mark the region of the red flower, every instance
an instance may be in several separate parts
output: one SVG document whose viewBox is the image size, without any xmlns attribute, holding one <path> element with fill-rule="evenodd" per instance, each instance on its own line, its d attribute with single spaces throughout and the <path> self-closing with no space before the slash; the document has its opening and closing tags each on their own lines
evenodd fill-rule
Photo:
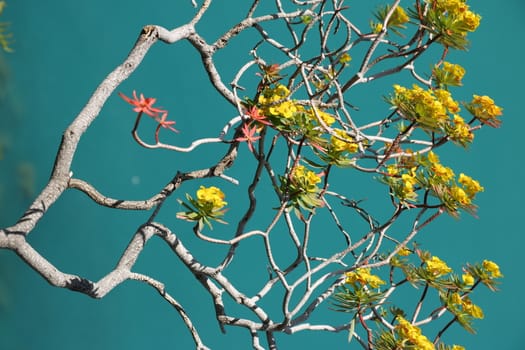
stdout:
<svg viewBox="0 0 525 350">
<path fill-rule="evenodd" d="M 168 114 L 166 111 L 162 116 L 161 118 L 155 118 L 155 119 L 159 124 L 160 125 L 156 128 L 160 128 L 161 126 L 164 128 L 166 128 L 178 133 L 179 131 L 172 127 L 176 122 L 174 121 L 170 121 L 166 120 Z"/>
<path fill-rule="evenodd" d="M 144 113 L 152 117 L 158 117 L 159 113 L 167 112 L 166 111 L 152 106 L 156 102 L 156 98 L 145 98 L 143 94 L 140 94 L 140 100 L 137 96 L 136 91 L 133 91 L 133 99 L 130 98 L 123 94 L 124 93 L 119 92 L 119 96 L 132 106 L 134 106 L 133 111 L 140 113 Z"/>
<path fill-rule="evenodd" d="M 244 137 L 239 137 L 234 140 L 241 142 L 246 141 L 251 152 L 253 153 L 254 151 L 253 146 L 253 142 L 261 138 L 261 136 L 254 136 L 257 131 L 257 127 L 255 126 L 251 128 L 249 128 L 248 124 L 245 123 L 243 126 L 242 131 L 244 135 Z"/>
<path fill-rule="evenodd" d="M 266 116 L 264 115 L 259 114 L 259 110 L 257 107 L 253 106 L 251 109 L 246 112 L 249 117 L 253 120 L 262 124 L 267 125 L 272 125 L 270 121 L 268 121 Z"/>
<path fill-rule="evenodd" d="M 171 126 L 175 124 L 175 121 L 170 121 L 166 120 L 168 113 L 164 112 L 161 118 L 155 118 L 155 120 L 160 124 L 156 127 L 155 134 L 155 139 L 158 144 L 159 142 L 159 132 L 161 127 L 166 128 L 178 133 L 178 132 L 180 132 Z"/>
</svg>

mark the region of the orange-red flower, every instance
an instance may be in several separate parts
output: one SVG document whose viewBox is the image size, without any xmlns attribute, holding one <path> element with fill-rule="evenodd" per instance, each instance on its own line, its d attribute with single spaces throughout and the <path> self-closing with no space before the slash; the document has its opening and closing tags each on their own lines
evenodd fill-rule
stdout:
<svg viewBox="0 0 525 350">
<path fill-rule="evenodd" d="M 254 151 L 253 146 L 253 142 L 261 138 L 261 136 L 254 136 L 257 131 L 257 127 L 255 126 L 254 125 L 251 129 L 246 122 L 243 126 L 242 131 L 244 135 L 244 137 L 239 137 L 234 140 L 241 142 L 246 141 L 248 145 L 248 147 L 253 154 Z"/>
<path fill-rule="evenodd" d="M 177 122 L 173 121 L 166 120 L 168 114 L 166 111 L 162 116 L 161 118 L 155 118 L 155 119 L 159 124 L 160 125 L 156 128 L 158 129 L 162 126 L 164 128 L 166 128 L 178 133 L 179 131 L 173 127 L 171 126 L 173 125 Z"/>
<path fill-rule="evenodd" d="M 153 107 L 153 105 L 156 101 L 156 98 L 145 98 L 143 94 L 140 94 L 140 98 L 137 97 L 136 91 L 133 91 L 133 98 L 130 98 L 123 94 L 124 93 L 119 92 L 119 96 L 126 101 L 130 105 L 134 106 L 133 111 L 140 113 L 144 113 L 152 117 L 158 117 L 159 113 L 168 112 L 159 108 Z"/>
<path fill-rule="evenodd" d="M 261 114 L 260 115 L 260 111 L 257 107 L 253 106 L 253 107 L 246 112 L 246 113 L 250 118 L 252 120 L 260 123 L 266 125 L 272 125 L 270 121 L 268 121 L 266 116 Z"/>
<path fill-rule="evenodd" d="M 156 129 L 155 132 L 155 139 L 158 143 L 159 141 L 159 132 L 161 127 L 166 128 L 178 133 L 179 131 L 173 127 L 171 126 L 175 124 L 175 121 L 172 121 L 166 120 L 168 113 L 164 112 L 161 118 L 155 118 L 155 119 L 159 124 Z"/>
</svg>

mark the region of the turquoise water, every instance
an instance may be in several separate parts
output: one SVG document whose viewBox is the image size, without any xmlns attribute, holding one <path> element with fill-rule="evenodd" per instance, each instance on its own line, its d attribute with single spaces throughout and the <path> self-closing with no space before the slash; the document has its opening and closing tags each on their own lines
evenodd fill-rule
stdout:
<svg viewBox="0 0 525 350">
<path fill-rule="evenodd" d="M 33 1 L 22 3 L 10 2 L 5 12 L 16 38 L 15 53 L 5 57 L 11 69 L 10 105 L 2 111 L 1 136 L 10 145 L 0 163 L 3 196 L 0 217 L 2 227 L 15 222 L 36 191 L 43 187 L 49 175 L 62 132 L 83 106 L 97 85 L 127 54 L 143 25 L 151 23 L 172 27 L 185 23 L 193 12 L 190 1 L 175 1 L 152 6 L 150 1 L 108 1 L 74 2 L 61 0 L 48 3 Z M 468 54 L 459 53 L 452 56 L 466 68 L 465 90 L 491 95 L 506 111 L 502 130 L 481 130 L 470 150 L 445 158 L 450 164 L 479 179 L 487 191 L 479 196 L 479 219 L 464 215 L 461 220 L 440 219 L 417 239 L 456 268 L 466 261 L 478 261 L 487 258 L 498 262 L 506 278 L 498 294 L 482 292 L 472 298 L 485 310 L 485 320 L 474 323 L 479 335 L 472 336 L 455 329 L 450 338 L 470 349 L 517 349 L 525 342 L 521 298 L 523 272 L 520 266 L 522 235 L 521 221 L 523 186 L 515 185 L 523 178 L 520 131 L 525 125 L 521 116 L 521 83 L 525 77 L 521 65 L 523 50 L 518 41 L 525 33 L 521 24 L 525 6 L 521 1 L 472 3 L 473 8 L 484 16 L 481 27 L 471 38 L 472 46 Z M 93 300 L 83 295 L 51 287 L 10 252 L 0 251 L 0 349 L 139 349 L 155 347 L 191 349 L 193 344 L 177 314 L 148 287 L 131 281 L 120 286 L 102 300 Z M 101 114 L 82 140 L 73 165 L 73 172 L 112 197 L 147 198 L 170 179 L 176 171 L 205 166 L 224 151 L 213 147 L 202 148 L 191 157 L 160 151 L 149 151 L 139 148 L 130 137 L 132 117 L 127 106 L 116 95 L 111 97 Z M 80 193 L 69 191 L 57 202 L 31 235 L 30 241 L 61 270 L 97 280 L 113 267 L 137 226 L 147 218 L 147 213 L 120 212 L 98 207 Z M 156 97 L 177 121 L 176 127 L 182 131 L 171 140 L 185 144 L 204 130 L 201 117 L 213 135 L 236 112 L 217 96 L 196 60 L 197 56 L 188 44 L 180 43 L 173 46 L 157 44 L 133 76 L 117 89 L 129 94 L 134 88 Z M 137 268 L 162 281 L 193 317 L 205 340 L 214 349 L 247 349 L 248 336 L 245 331 L 228 328 L 227 335 L 221 335 L 214 319 L 210 317 L 211 305 L 206 294 L 160 241 L 152 241 L 141 257 Z M 299 348 L 344 347 L 346 334 L 301 333 L 293 336 L 278 336 L 283 349 Z M 241 0 L 217 4 L 199 29 L 210 37 L 237 20 L 227 6 L 246 4 Z M 250 42 L 248 36 L 235 43 L 239 48 L 219 58 L 227 82 L 236 69 L 228 64 L 248 51 L 243 44 Z M 17 187 L 24 177 L 34 176 L 34 189 Z M 358 12 L 361 5 L 355 0 L 348 3 Z M 234 186 L 225 184 L 223 189 L 234 191 Z M 251 274 L 250 269 L 239 269 L 240 273 Z M 170 208 L 164 208 L 167 221 Z M 173 204 L 172 213 L 179 209 Z"/>
</svg>

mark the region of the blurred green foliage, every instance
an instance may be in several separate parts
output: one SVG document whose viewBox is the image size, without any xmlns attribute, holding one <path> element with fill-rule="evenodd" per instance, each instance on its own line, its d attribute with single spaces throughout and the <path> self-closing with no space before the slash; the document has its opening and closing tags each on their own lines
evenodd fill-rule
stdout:
<svg viewBox="0 0 525 350">
<path fill-rule="evenodd" d="M 12 52 L 13 51 L 11 47 L 10 48 L 9 43 L 12 37 L 12 32 L 11 34 L 8 30 L 9 24 L 8 22 L 0 22 L 0 45 L 4 51 L 8 52 Z M 6 5 L 6 1 L 0 1 L 0 14 L 1 16 Z"/>
</svg>

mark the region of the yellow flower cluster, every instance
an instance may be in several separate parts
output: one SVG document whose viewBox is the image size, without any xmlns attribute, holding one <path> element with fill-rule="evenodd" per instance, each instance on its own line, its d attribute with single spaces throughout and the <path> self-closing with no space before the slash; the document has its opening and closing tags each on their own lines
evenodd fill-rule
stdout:
<svg viewBox="0 0 525 350">
<path fill-rule="evenodd" d="M 466 123 L 462 117 L 456 114 L 453 118 L 453 123 L 450 127 L 446 128 L 448 136 L 450 137 L 450 139 L 464 146 L 472 142 L 474 138 L 474 135 L 470 129 L 470 126 Z"/>
<path fill-rule="evenodd" d="M 290 201 L 290 206 L 295 207 L 295 209 L 304 209 L 309 211 L 313 211 L 316 208 L 324 205 L 321 195 L 322 190 L 317 186 L 321 181 L 321 176 L 301 165 L 296 165 L 291 171 L 290 176 L 281 176 L 281 189 L 283 193 L 287 194 Z M 295 213 L 300 217 L 302 217 L 299 211 Z"/>
<path fill-rule="evenodd" d="M 439 102 L 451 113 L 458 113 L 460 110 L 458 102 L 452 99 L 451 93 L 449 91 L 441 89 L 437 89 L 433 91 L 433 92 Z"/>
<path fill-rule="evenodd" d="M 464 186 L 466 194 L 471 198 L 475 196 L 478 192 L 480 192 L 484 191 L 484 188 L 480 185 L 478 181 L 474 180 L 470 177 L 462 173 L 461 173 L 459 177 L 458 181 Z"/>
<path fill-rule="evenodd" d="M 447 80 L 453 82 L 455 86 L 460 86 L 461 84 L 462 78 L 464 77 L 465 73 L 465 69 L 461 66 L 457 64 L 453 64 L 449 62 L 445 61 L 444 63 L 443 61 L 443 66 L 442 70 L 447 74 Z"/>
<path fill-rule="evenodd" d="M 297 111 L 297 106 L 291 101 L 286 99 L 290 93 L 289 89 L 285 86 L 281 84 L 277 84 L 274 88 L 265 89 L 258 99 L 258 103 L 262 106 L 262 114 L 266 115 L 281 116 L 285 118 L 292 118 Z"/>
<path fill-rule="evenodd" d="M 429 9 L 426 13 L 423 22 L 428 28 L 429 32 L 439 36 L 438 41 L 447 48 L 452 48 L 464 50 L 468 47 L 467 34 L 476 30 L 480 24 L 481 16 L 471 11 L 465 0 L 426 0 L 430 5 Z"/>
<path fill-rule="evenodd" d="M 264 90 L 263 92 L 264 93 L 259 96 L 259 100 L 258 101 L 260 104 L 267 105 L 278 101 L 287 98 L 290 93 L 289 89 L 285 86 L 281 84 L 276 84 L 273 88 L 269 88 Z"/>
<path fill-rule="evenodd" d="M 476 194 L 480 192 L 484 191 L 484 188 L 480 185 L 478 181 L 474 180 L 470 177 L 462 173 L 461 173 L 459 177 L 458 181 L 463 187 L 458 186 L 456 185 L 451 187 L 451 196 L 458 202 L 463 206 L 467 206 L 471 204 Z"/>
<path fill-rule="evenodd" d="M 429 190 L 431 194 L 440 200 L 450 214 L 456 216 L 458 209 L 464 209 L 471 212 L 475 212 L 475 207 L 472 203 L 477 193 L 481 192 L 485 189 L 477 181 L 462 173 L 457 177 L 452 169 L 440 163 L 438 155 L 431 151 L 426 156 L 417 154 L 399 159 L 397 163 L 387 165 L 386 169 L 386 173 L 381 179 L 382 182 L 389 185 L 393 194 L 402 202 L 411 201 L 413 202 L 417 200 L 419 190 Z"/>
<path fill-rule="evenodd" d="M 402 192 L 403 198 L 406 199 L 414 200 L 416 199 L 417 195 L 414 190 L 414 187 L 417 183 L 418 182 L 415 175 L 415 169 L 417 168 L 412 168 L 410 172 L 411 173 L 405 173 L 401 175 L 402 183 L 403 183 Z"/>
<path fill-rule="evenodd" d="M 354 153 L 358 151 L 358 144 L 354 142 L 354 139 L 348 135 L 344 130 L 340 129 L 334 129 L 335 135 L 336 136 L 332 135 L 330 139 L 330 150 L 338 153 L 345 152 Z"/>
<path fill-rule="evenodd" d="M 468 272 L 462 275 L 462 280 L 465 285 L 470 286 L 474 284 L 474 278 L 471 273 Z"/>
<path fill-rule="evenodd" d="M 413 345 L 410 347 L 402 347 L 405 348 L 409 348 L 417 350 L 434 350 L 435 348 L 434 344 L 425 336 L 421 333 L 421 329 L 418 327 L 413 325 L 404 318 L 399 316 L 398 319 L 398 325 L 396 326 L 396 330 L 401 338 L 403 339 L 403 346 L 407 342 L 411 343 L 405 345 Z"/>
<path fill-rule="evenodd" d="M 450 193 L 453 199 L 457 201 L 459 204 L 463 206 L 467 206 L 471 204 L 471 199 L 461 187 L 457 186 L 453 186 L 450 190 Z"/>
<path fill-rule="evenodd" d="M 303 165 L 299 165 L 294 168 L 292 175 L 292 182 L 298 187 L 304 191 L 310 193 L 314 193 L 319 191 L 317 184 L 321 181 L 321 177 L 312 171 L 306 169 Z"/>
<path fill-rule="evenodd" d="M 198 223 L 199 230 L 201 230 L 206 223 L 212 229 L 211 220 L 226 224 L 227 223 L 220 218 L 225 214 L 225 210 L 220 210 L 228 204 L 224 200 L 225 196 L 223 192 L 218 188 L 214 186 L 208 187 L 200 186 L 196 193 L 196 200 L 190 195 L 186 193 L 186 198 L 188 202 L 183 201 L 179 199 L 178 201 L 186 210 L 177 213 L 177 218 L 184 220 Z"/>
<path fill-rule="evenodd" d="M 394 11 L 388 23 L 388 25 L 399 26 L 404 24 L 408 22 L 409 18 L 407 14 L 404 9 L 400 6 L 397 6 Z"/>
<path fill-rule="evenodd" d="M 335 122 L 335 118 L 330 114 L 324 111 L 317 109 L 316 110 L 317 114 L 327 126 L 331 125 Z M 301 105 L 300 110 L 308 115 L 309 119 L 316 120 L 317 118 L 314 111 L 312 110 L 305 110 Z"/>
<path fill-rule="evenodd" d="M 448 136 L 452 141 L 466 147 L 474 138 L 470 125 L 458 114 L 460 110 L 459 103 L 453 99 L 451 93 L 444 89 L 430 89 L 426 90 L 414 84 L 411 89 L 398 85 L 394 85 L 394 93 L 388 101 L 395 107 L 401 116 L 411 121 L 417 122 L 417 126 L 427 131 L 438 132 Z M 498 117 L 502 115 L 502 110 L 490 97 L 474 95 L 472 101 L 465 104 L 468 111 L 482 123 L 495 127 L 499 126 L 501 122 Z M 459 66 L 449 64 L 444 66 L 451 72 L 450 76 L 443 70 L 433 70 L 439 86 L 453 84 L 457 80 L 459 82 L 465 71 Z"/>
<path fill-rule="evenodd" d="M 266 87 L 258 98 L 258 104 L 260 107 L 260 113 L 269 117 L 285 118 L 291 121 L 288 122 L 280 121 L 285 124 L 293 123 L 293 119 L 299 114 L 305 115 L 308 121 L 316 121 L 320 118 L 324 124 L 329 126 L 335 122 L 335 118 L 330 114 L 318 108 L 314 109 L 307 109 L 304 107 L 291 100 L 287 100 L 290 94 L 289 88 L 281 84 L 277 84 L 273 87 Z M 322 122 L 317 122 L 318 126 Z"/>
<path fill-rule="evenodd" d="M 483 268 L 489 272 L 491 273 L 491 277 L 494 278 L 499 278 L 503 277 L 503 276 L 500 271 L 500 269 L 498 265 L 492 261 L 488 260 L 484 260 L 482 264 Z"/>
<path fill-rule="evenodd" d="M 406 119 L 417 121 L 423 129 L 431 131 L 441 131 L 449 120 L 448 112 L 454 114 L 459 112 L 459 104 L 453 100 L 449 92 L 443 89 L 429 90 L 425 90 L 416 84 L 410 89 L 396 84 L 394 87 L 394 95 L 390 101 L 401 113 Z"/>
<path fill-rule="evenodd" d="M 425 261 L 426 266 L 426 270 L 432 274 L 433 276 L 438 277 L 449 273 L 453 270 L 451 268 L 447 266 L 448 265 L 436 256 L 432 256 L 431 259 Z"/>
<path fill-rule="evenodd" d="M 357 268 L 356 270 L 345 273 L 346 278 L 345 283 L 350 284 L 360 283 L 362 287 L 363 286 L 367 285 L 373 288 L 377 288 L 381 285 L 385 284 L 385 282 L 375 275 L 371 274 L 369 268 Z"/>
<path fill-rule="evenodd" d="M 415 191 L 415 187 L 418 183 L 416 176 L 416 171 L 417 167 L 412 167 L 409 171 L 404 173 L 400 175 L 400 167 L 396 164 L 392 164 L 387 167 L 388 176 L 386 177 L 387 181 L 391 186 L 396 196 L 403 201 L 407 200 L 411 201 L 415 201 L 417 198 L 417 194 Z"/>
<path fill-rule="evenodd" d="M 453 293 L 450 300 L 454 304 L 458 307 L 460 307 L 462 311 L 473 317 L 481 320 L 484 316 L 482 309 L 478 306 L 472 303 L 472 302 L 468 296 L 461 297 L 458 293 Z M 460 310 L 455 310 L 458 311 Z"/>
<path fill-rule="evenodd" d="M 223 192 L 218 188 L 214 186 L 208 187 L 201 186 L 197 192 L 197 202 L 204 208 L 209 208 L 215 211 L 221 209 L 228 203 L 224 201 L 225 196 Z"/>
<path fill-rule="evenodd" d="M 412 252 L 411 250 L 405 247 L 404 247 L 400 249 L 397 254 L 400 256 L 408 256 L 413 253 Z"/>
<path fill-rule="evenodd" d="M 430 168 L 433 172 L 440 182 L 447 183 L 454 178 L 454 173 L 452 169 L 448 167 L 443 166 L 439 161 L 439 158 L 434 152 L 430 151 L 428 155 L 428 160 L 429 160 L 431 164 Z"/>
<path fill-rule="evenodd" d="M 472 100 L 467 108 L 475 117 L 483 123 L 487 124 L 494 127 L 498 127 L 500 125 L 501 121 L 496 118 L 502 115 L 502 108 L 494 104 L 494 100 L 487 96 L 482 96 L 474 95 Z"/>
<path fill-rule="evenodd" d="M 477 14 L 469 10 L 469 6 L 466 4 L 465 0 L 435 0 L 436 7 L 438 11 L 445 13 L 450 17 L 454 18 L 458 22 L 468 31 L 472 32 L 476 30 L 480 23 L 481 17 Z"/>
</svg>

